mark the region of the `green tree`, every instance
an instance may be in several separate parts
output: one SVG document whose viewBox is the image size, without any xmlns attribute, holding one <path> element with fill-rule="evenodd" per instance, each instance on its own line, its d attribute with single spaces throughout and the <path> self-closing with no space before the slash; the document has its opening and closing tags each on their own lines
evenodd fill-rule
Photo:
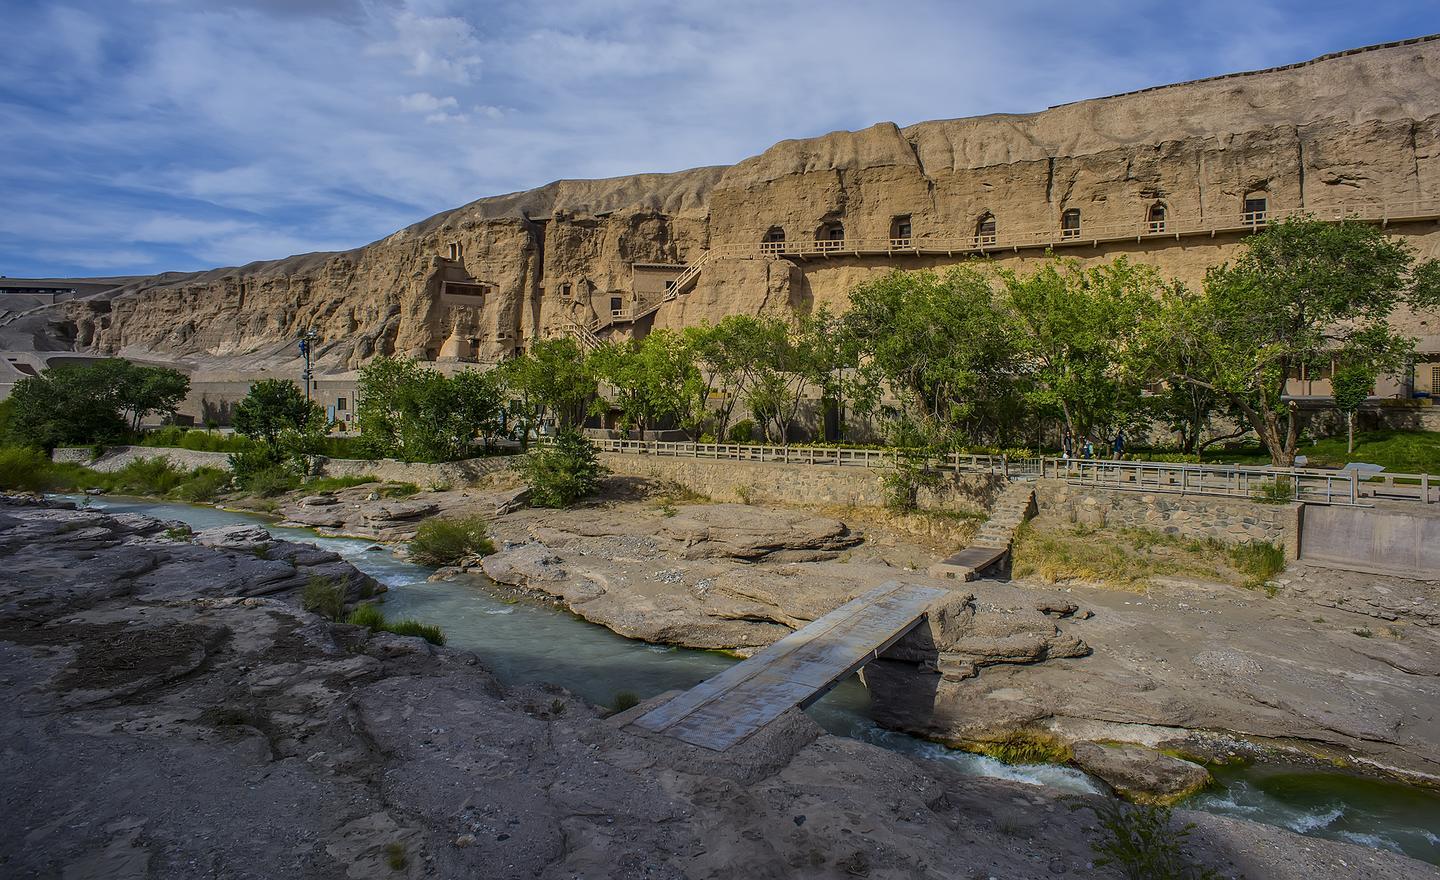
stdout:
<svg viewBox="0 0 1440 880">
<path fill-rule="evenodd" d="M 907 432 L 924 435 L 926 444 L 944 448 L 962 443 L 989 420 L 986 413 L 1015 395 L 1015 381 L 1020 365 L 1013 328 L 1006 315 L 997 308 L 988 279 L 974 266 L 961 266 L 940 275 L 930 271 L 910 273 L 896 271 L 855 288 L 843 324 L 850 348 L 844 358 L 854 357 L 859 364 L 857 380 L 850 390 L 858 409 L 875 412 L 887 393 L 901 401 Z"/>
<path fill-rule="evenodd" d="M 46 368 L 39 376 L 24 378 L 15 384 L 11 396 L 10 434 L 16 442 L 50 448 L 65 444 L 106 443 L 123 442 L 148 414 L 172 414 L 189 389 L 189 378 L 169 368 L 140 366 L 121 359 L 105 359 L 90 364 Z"/>
<path fill-rule="evenodd" d="M 447 461 L 467 456 L 477 436 L 489 436 L 499 428 L 501 410 L 498 376 L 467 370 L 448 376 L 413 361 L 380 356 L 360 370 L 356 420 L 361 432 L 361 447 L 373 457 L 395 457 L 410 461 Z"/>
<path fill-rule="evenodd" d="M 694 434 L 704 414 L 704 381 L 696 362 L 696 354 L 683 335 L 668 330 L 656 330 L 642 339 L 610 344 L 597 349 L 591 356 L 598 376 L 610 385 L 613 391 L 612 403 L 620 410 L 624 425 L 642 433 L 668 422 Z"/>
<path fill-rule="evenodd" d="M 292 381 L 284 379 L 265 379 L 253 383 L 245 396 L 235 406 L 232 415 L 232 424 L 236 432 L 259 442 L 276 445 L 286 431 L 305 433 L 322 431 L 324 423 L 324 413 L 316 403 L 306 397 L 301 389 Z"/>
<path fill-rule="evenodd" d="M 1084 270 L 1076 261 L 1052 259 L 1029 275 L 1004 268 L 997 273 L 1002 286 L 1001 299 L 1012 323 L 1024 370 L 1032 381 L 1026 395 L 1033 405 L 1058 411 L 1071 435 L 1079 440 L 1099 433 L 1105 437 L 1132 422 L 1140 411 L 1144 376 L 1130 367 L 1133 352 L 1140 349 L 1139 330 L 1157 309 L 1158 298 L 1167 288 L 1153 268 L 1134 264 L 1122 257 L 1110 263 Z"/>
<path fill-rule="evenodd" d="M 593 364 L 573 338 L 568 336 L 536 342 L 524 355 L 504 361 L 497 369 L 498 380 L 510 404 L 510 411 L 519 423 L 523 444 L 528 444 L 530 433 L 547 419 L 554 419 L 558 429 L 578 427 L 593 410 L 598 398 L 598 385 Z"/>
<path fill-rule="evenodd" d="M 558 432 L 554 443 L 541 446 L 522 457 L 516 466 L 530 487 L 530 502 L 538 506 L 556 508 L 566 507 L 597 491 L 601 477 L 608 471 L 599 463 L 594 445 L 585 437 L 573 429 L 564 429 Z"/>
<path fill-rule="evenodd" d="M 1440 265 L 1433 260 L 1417 264 L 1408 245 L 1367 224 L 1356 222 L 1326 223 L 1304 217 L 1279 222 L 1248 238 L 1238 259 L 1207 271 L 1203 294 L 1170 295 L 1164 313 L 1151 326 L 1149 344 L 1153 349 L 1184 352 L 1184 358 L 1171 360 L 1168 380 L 1208 387 L 1234 404 L 1269 451 L 1273 466 L 1292 467 L 1302 425 L 1297 403 L 1286 396 L 1286 382 L 1304 368 L 1317 370 L 1341 352 L 1348 362 L 1365 363 L 1379 376 L 1401 368 L 1414 343 L 1392 330 L 1387 319 L 1398 307 L 1432 308 L 1440 304 Z"/>
<path fill-rule="evenodd" d="M 1355 414 L 1371 393 L 1378 377 L 1371 364 L 1359 359 L 1354 359 L 1339 363 L 1330 378 L 1334 401 L 1337 409 L 1345 416 L 1347 432 L 1347 455 L 1354 452 Z"/>
</svg>

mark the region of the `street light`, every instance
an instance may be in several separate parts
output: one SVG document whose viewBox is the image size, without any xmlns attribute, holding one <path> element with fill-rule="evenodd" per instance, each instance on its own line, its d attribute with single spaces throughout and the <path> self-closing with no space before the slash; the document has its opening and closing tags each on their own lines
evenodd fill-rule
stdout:
<svg viewBox="0 0 1440 880">
<path fill-rule="evenodd" d="M 318 338 L 318 333 L 312 329 L 308 329 L 300 333 L 298 340 L 299 350 L 304 359 L 304 368 L 302 373 L 303 385 L 307 401 L 311 400 L 311 390 L 313 373 L 312 366 L 312 355 L 315 343 Z"/>
</svg>

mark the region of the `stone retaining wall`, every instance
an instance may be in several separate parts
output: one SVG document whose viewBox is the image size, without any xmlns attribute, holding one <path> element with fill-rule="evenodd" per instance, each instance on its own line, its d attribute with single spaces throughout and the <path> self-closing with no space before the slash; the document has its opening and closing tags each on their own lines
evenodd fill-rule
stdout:
<svg viewBox="0 0 1440 880">
<path fill-rule="evenodd" d="M 372 476 L 383 481 L 413 483 L 424 488 L 443 485 L 456 486 L 473 484 L 487 475 L 507 469 L 515 459 L 511 456 L 494 456 L 446 463 L 408 463 L 390 459 L 372 460 L 324 459 L 320 469 L 321 476 Z M 187 469 L 205 467 L 230 470 L 229 453 L 208 452 L 166 447 L 117 446 L 107 448 L 97 459 L 90 448 L 56 448 L 52 454 L 53 461 L 80 464 L 102 472 L 114 472 L 137 460 L 167 458 L 176 467 Z"/>
<path fill-rule="evenodd" d="M 1039 513 L 1063 518 L 1071 522 L 1092 527 L 1122 527 L 1143 528 L 1188 538 L 1214 538 L 1228 544 L 1262 541 L 1284 546 L 1287 559 L 1294 560 L 1298 553 L 1302 504 L 1269 505 L 1238 498 L 1116 490 L 1073 485 L 1057 479 L 1037 480 L 1036 495 Z"/>
<path fill-rule="evenodd" d="M 613 474 L 673 482 L 720 502 L 751 501 L 784 505 L 835 505 L 859 507 L 882 507 L 886 505 L 885 470 L 859 467 L 733 461 L 603 452 L 599 459 Z M 922 509 L 980 513 L 987 509 L 995 494 L 1003 487 L 1004 479 L 990 474 L 947 474 L 943 486 L 920 492 L 919 505 Z"/>
</svg>

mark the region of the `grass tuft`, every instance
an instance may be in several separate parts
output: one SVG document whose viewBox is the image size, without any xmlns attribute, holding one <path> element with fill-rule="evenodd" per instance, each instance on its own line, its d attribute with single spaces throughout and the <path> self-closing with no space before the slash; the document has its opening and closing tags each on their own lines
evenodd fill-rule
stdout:
<svg viewBox="0 0 1440 880">
<path fill-rule="evenodd" d="M 373 631 L 382 628 L 386 621 L 383 613 L 375 604 L 367 603 L 356 607 L 345 619 L 345 623 L 358 626 L 363 626 Z"/>
<path fill-rule="evenodd" d="M 617 714 L 632 708 L 640 703 L 640 698 L 636 693 L 628 691 L 622 691 L 616 693 L 612 699 L 610 707 L 611 714 Z"/>
<path fill-rule="evenodd" d="M 316 576 L 311 578 L 302 591 L 301 603 L 304 610 L 313 612 L 331 621 L 339 620 L 344 611 L 347 589 L 345 582 L 328 578 Z"/>
<path fill-rule="evenodd" d="M 390 623 L 386 623 L 379 629 L 400 636 L 419 637 L 433 645 L 442 646 L 446 643 L 446 639 L 440 627 L 410 619 Z"/>
<path fill-rule="evenodd" d="M 1169 807 L 1141 805 L 1129 806 L 1116 800 L 1095 809 L 1101 836 L 1091 842 L 1091 849 L 1097 855 L 1096 866 L 1113 866 L 1126 880 L 1218 880 L 1219 875 L 1210 869 L 1193 863 L 1186 855 L 1184 845 L 1194 825 L 1189 823 L 1177 828 L 1172 823 L 1172 813 Z"/>
<path fill-rule="evenodd" d="M 366 475 L 353 476 L 318 477 L 308 480 L 301 485 L 300 490 L 307 492 L 327 492 L 345 489 L 378 481 L 377 477 Z"/>
</svg>

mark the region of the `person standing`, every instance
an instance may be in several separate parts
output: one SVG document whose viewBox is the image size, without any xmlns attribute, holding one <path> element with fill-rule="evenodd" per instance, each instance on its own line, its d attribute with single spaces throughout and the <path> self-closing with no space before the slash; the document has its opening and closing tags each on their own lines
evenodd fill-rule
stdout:
<svg viewBox="0 0 1440 880">
<path fill-rule="evenodd" d="M 1062 433 L 1062 455 L 1065 460 L 1069 460 L 1073 457 L 1074 449 L 1074 438 L 1067 426 Z"/>
<path fill-rule="evenodd" d="M 1083 445 L 1083 456 L 1086 460 L 1095 458 L 1095 452 L 1093 442 L 1087 437 Z"/>
<path fill-rule="evenodd" d="M 1125 438 L 1123 433 L 1123 429 L 1117 429 L 1112 449 L 1112 458 L 1116 460 L 1122 459 L 1125 451 Z"/>
</svg>

